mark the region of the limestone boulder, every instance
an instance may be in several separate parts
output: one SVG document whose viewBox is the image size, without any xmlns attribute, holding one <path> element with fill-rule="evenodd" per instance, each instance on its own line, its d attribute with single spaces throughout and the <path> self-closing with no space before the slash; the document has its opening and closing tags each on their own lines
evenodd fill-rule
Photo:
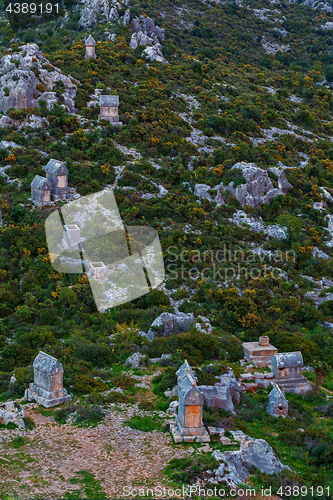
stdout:
<svg viewBox="0 0 333 500">
<path fill-rule="evenodd" d="M 25 417 L 24 408 L 20 404 L 9 401 L 0 405 L 0 424 L 7 424 L 11 422 L 15 423 L 15 424 L 24 429 L 25 429 L 25 424 L 23 418 Z"/>
<path fill-rule="evenodd" d="M 5 115 L 2 115 L 0 119 L 0 128 L 10 127 L 14 127 L 17 126 L 17 121 L 12 119 Z"/>
<path fill-rule="evenodd" d="M 223 409 L 229 411 L 234 412 L 234 406 L 232 400 L 230 391 L 228 385 L 219 383 L 212 386 L 200 385 L 199 389 L 203 395 L 206 404 L 210 407 L 216 410 Z"/>
<path fill-rule="evenodd" d="M 212 188 L 208 185 L 202 184 L 196 184 L 194 188 L 194 194 L 199 198 L 203 199 L 207 199 L 208 201 L 212 201 L 211 194 L 210 196 L 209 192 L 211 189 Z"/>
<path fill-rule="evenodd" d="M 195 326 L 198 331 L 208 334 L 212 332 L 213 328 L 208 318 L 201 316 L 199 316 L 196 318 L 196 322 Z"/>
<path fill-rule="evenodd" d="M 176 314 L 170 313 L 165 312 L 156 318 L 152 324 L 148 332 L 148 337 L 151 341 L 157 333 L 165 337 L 169 336 L 171 333 L 175 333 L 189 331 L 195 320 L 193 313 L 186 314 L 181 312 L 177 312 Z"/>
<path fill-rule="evenodd" d="M 123 25 L 125 26 L 130 23 L 131 18 L 131 14 L 129 9 L 128 8 L 125 12 L 123 19 Z"/>
<path fill-rule="evenodd" d="M 130 43 L 130 47 L 134 50 L 140 45 L 149 46 L 153 45 L 153 39 L 149 37 L 141 31 L 135 33 L 134 34 L 133 32 Z"/>
<path fill-rule="evenodd" d="M 155 61 L 160 62 L 163 64 L 168 64 L 168 62 L 164 57 L 162 53 L 162 48 L 161 44 L 157 43 L 155 45 L 151 47 L 147 47 L 142 53 L 141 55 L 145 57 L 151 61 Z"/>
<path fill-rule="evenodd" d="M 48 125 L 48 121 L 46 119 L 33 114 L 34 115 L 28 116 L 27 116 L 23 122 L 19 125 L 18 129 L 20 130 L 26 127 L 29 127 L 33 129 L 41 128 L 45 129 Z"/>
<path fill-rule="evenodd" d="M 220 409 L 224 409 L 233 413 L 234 413 L 234 405 L 238 405 L 240 401 L 240 395 L 242 391 L 240 383 L 236 379 L 232 370 L 227 373 L 219 376 L 220 382 L 219 382 L 212 386 L 198 386 L 203 395 L 206 404 L 210 407 L 216 410 Z"/>
<path fill-rule="evenodd" d="M 215 459 L 224 463 L 226 468 L 218 468 L 215 474 L 219 476 L 219 480 L 226 481 L 229 487 L 233 488 L 242 483 L 245 483 L 253 468 L 257 468 L 267 474 L 272 474 L 280 472 L 285 469 L 291 469 L 287 466 L 283 465 L 279 459 L 274 453 L 272 448 L 265 440 L 249 438 L 241 441 L 240 450 L 236 451 L 228 451 L 223 453 L 217 450 L 212 453 Z"/>
<path fill-rule="evenodd" d="M 139 353 L 133 353 L 131 356 L 126 359 L 125 364 L 125 365 L 130 366 L 133 368 L 138 368 L 142 363 L 142 359 L 146 357 L 143 354 Z"/>
</svg>

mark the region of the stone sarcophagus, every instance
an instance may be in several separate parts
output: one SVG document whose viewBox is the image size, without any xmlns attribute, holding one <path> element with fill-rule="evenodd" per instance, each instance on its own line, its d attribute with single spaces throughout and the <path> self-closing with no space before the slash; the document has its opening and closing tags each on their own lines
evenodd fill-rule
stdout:
<svg viewBox="0 0 333 500">
<path fill-rule="evenodd" d="M 95 47 L 96 43 L 94 39 L 90 34 L 89 36 L 85 42 L 86 50 L 85 59 L 94 58 L 96 58 L 95 49 Z"/>
<path fill-rule="evenodd" d="M 249 342 L 243 343 L 244 356 L 246 360 L 252 363 L 256 368 L 264 367 L 270 364 L 273 356 L 278 353 L 278 349 L 269 343 L 269 337 L 265 336 L 260 337 L 258 342 Z"/>
<path fill-rule="evenodd" d="M 68 395 L 66 389 L 63 388 L 63 368 L 57 359 L 41 351 L 40 351 L 33 363 L 34 375 L 34 381 L 26 391 L 25 394 L 25 399 L 29 400 L 34 400 L 39 404 L 47 408 L 55 406 L 71 400 L 71 396 Z"/>
<path fill-rule="evenodd" d="M 66 249 L 70 251 L 79 249 L 80 239 L 80 229 L 77 225 L 73 224 L 69 224 L 71 225 L 64 225 L 63 228 L 63 235 L 62 244 Z"/>
<path fill-rule="evenodd" d="M 297 352 L 280 353 L 273 356 L 272 361 L 272 368 L 274 376 L 274 382 L 279 385 L 284 392 L 299 394 L 305 394 L 313 389 L 305 377 L 302 375 L 303 359 L 301 352 L 297 351 Z"/>
<path fill-rule="evenodd" d="M 68 172 L 67 168 L 63 162 L 53 159 L 51 159 L 45 167 L 46 177 L 49 181 L 52 187 L 52 198 L 54 201 L 65 200 L 67 199 L 69 193 L 68 182 Z"/>
<path fill-rule="evenodd" d="M 288 402 L 283 392 L 277 384 L 274 384 L 274 388 L 272 390 L 269 395 L 269 399 L 268 404 L 266 409 L 269 414 L 275 417 L 281 416 L 284 418 L 286 418 L 288 414 Z"/>
<path fill-rule="evenodd" d="M 176 373 L 178 379 L 177 384 L 177 388 L 179 400 L 178 413 L 175 424 L 170 424 L 171 431 L 176 442 L 184 441 L 189 442 L 193 441 L 206 442 L 210 442 L 210 437 L 202 421 L 202 412 L 204 401 L 203 396 L 197 385 L 197 379 L 195 374 L 186 360 Z"/>
<path fill-rule="evenodd" d="M 118 112 L 119 102 L 119 97 L 114 95 L 100 95 L 100 114 L 98 118 L 99 122 L 102 119 L 109 121 L 112 125 L 116 126 L 120 126 L 123 124 L 119 120 Z"/>
<path fill-rule="evenodd" d="M 34 204 L 41 206 L 51 203 L 51 193 L 52 187 L 50 182 L 42 176 L 36 175 L 31 184 L 31 198 Z"/>
</svg>

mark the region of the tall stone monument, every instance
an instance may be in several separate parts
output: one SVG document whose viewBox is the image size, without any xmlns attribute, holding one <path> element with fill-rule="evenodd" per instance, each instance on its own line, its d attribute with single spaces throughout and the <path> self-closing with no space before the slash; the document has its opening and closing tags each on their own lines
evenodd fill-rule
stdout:
<svg viewBox="0 0 333 500">
<path fill-rule="evenodd" d="M 102 119 L 107 120 L 114 126 L 121 126 L 122 122 L 119 121 L 118 111 L 119 103 L 119 97 L 114 95 L 100 95 L 100 114 L 98 118 L 99 122 Z"/>
<path fill-rule="evenodd" d="M 34 400 L 39 404 L 47 408 L 61 404 L 71 400 L 71 396 L 68 395 L 66 389 L 63 388 L 63 368 L 57 359 L 41 351 L 40 351 L 33 363 L 34 375 L 34 381 L 25 392 L 25 399 L 29 401 Z"/>
<path fill-rule="evenodd" d="M 181 441 L 190 442 L 196 441 L 201 442 L 210 442 L 210 437 L 202 421 L 202 411 L 204 402 L 204 398 L 197 385 L 197 379 L 192 369 L 186 360 L 176 373 L 178 379 L 177 386 L 179 400 L 178 413 L 175 424 L 171 424 L 170 428 L 176 443 Z"/>
<path fill-rule="evenodd" d="M 31 198 L 34 204 L 40 207 L 47 204 L 51 202 L 51 193 L 52 187 L 50 182 L 45 178 L 37 174 L 31 183 Z"/>
<path fill-rule="evenodd" d="M 65 163 L 54 159 L 51 159 L 45 167 L 46 177 L 52 185 L 52 198 L 54 201 L 65 200 L 67 199 L 69 193 L 68 182 L 68 171 Z"/>
<path fill-rule="evenodd" d="M 95 47 L 96 43 L 94 39 L 90 34 L 89 37 L 86 39 L 85 44 L 86 48 L 85 59 L 94 58 L 96 58 L 95 49 Z"/>
</svg>

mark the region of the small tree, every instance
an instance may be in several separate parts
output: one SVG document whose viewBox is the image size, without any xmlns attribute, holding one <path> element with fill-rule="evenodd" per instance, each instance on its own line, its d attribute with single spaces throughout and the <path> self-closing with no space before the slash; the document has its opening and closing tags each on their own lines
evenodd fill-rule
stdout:
<svg viewBox="0 0 333 500">
<path fill-rule="evenodd" d="M 314 369 L 315 375 L 315 386 L 314 391 L 317 395 L 318 394 L 320 393 L 320 389 L 326 376 L 328 375 L 329 371 L 329 367 L 326 362 L 322 361 L 318 359 L 315 359 L 312 364 Z"/>
</svg>

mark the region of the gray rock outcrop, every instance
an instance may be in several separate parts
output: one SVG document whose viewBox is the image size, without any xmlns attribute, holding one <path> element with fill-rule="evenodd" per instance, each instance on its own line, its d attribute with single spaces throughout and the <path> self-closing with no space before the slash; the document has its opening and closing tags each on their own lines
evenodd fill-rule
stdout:
<svg viewBox="0 0 333 500">
<path fill-rule="evenodd" d="M 72 79 L 62 74 L 60 70 L 52 65 L 43 55 L 37 44 L 32 43 L 19 47 L 18 52 L 7 54 L 3 56 L 0 62 L 0 111 L 6 111 L 13 106 L 18 109 L 22 109 L 32 106 L 37 106 L 40 99 L 46 100 L 48 107 L 57 102 L 65 107 L 69 111 L 75 111 L 74 99 L 76 95 L 77 87 Z M 60 99 L 52 91 L 58 81 L 63 82 L 63 89 Z M 2 118 L 3 126 L 7 126 L 6 119 Z"/>
<path fill-rule="evenodd" d="M 189 331 L 195 320 L 193 313 L 186 314 L 181 312 L 177 312 L 176 314 L 170 313 L 165 312 L 156 318 L 152 324 L 148 332 L 148 337 L 151 341 L 157 333 L 165 337 L 169 336 L 172 333 L 182 332 Z"/>
<path fill-rule="evenodd" d="M 147 47 L 142 53 L 142 55 L 152 61 L 155 60 L 164 64 L 169 63 L 164 57 L 162 53 L 162 46 L 160 41 L 164 41 L 165 35 L 165 30 L 158 27 L 151 18 L 142 16 L 131 19 L 134 33 L 132 35 L 129 47 L 135 50 L 138 46 L 143 45 Z M 124 19 L 124 25 L 125 23 L 125 17 Z"/>
<path fill-rule="evenodd" d="M 236 379 L 232 370 L 231 370 L 226 374 L 219 376 L 220 380 L 221 381 L 212 386 L 201 385 L 199 388 L 203 395 L 206 404 L 210 407 L 216 410 L 223 409 L 234 413 L 234 405 L 238 405 L 240 400 L 240 395 L 242 391 L 240 382 L 239 384 Z"/>
<path fill-rule="evenodd" d="M 0 424 L 7 424 L 11 422 L 15 424 L 24 429 L 25 429 L 25 424 L 23 418 L 25 417 L 24 408 L 20 404 L 8 401 L 0 405 Z"/>
<path fill-rule="evenodd" d="M 168 64 L 168 62 L 164 57 L 162 53 L 162 48 L 161 44 L 157 43 L 155 45 L 151 47 L 147 47 L 142 53 L 141 55 L 145 57 L 151 61 L 155 61 L 160 62 L 164 64 Z"/>
<path fill-rule="evenodd" d="M 285 175 L 279 178 L 279 188 L 274 188 L 273 184 L 268 175 L 267 171 L 260 168 L 254 163 L 238 162 L 230 170 L 234 170 L 238 169 L 242 171 L 242 174 L 246 182 L 235 187 L 232 181 L 228 186 L 218 185 L 218 191 L 222 194 L 228 190 L 232 196 L 236 198 L 240 202 L 242 206 L 247 205 L 254 207 L 258 206 L 261 203 L 269 204 L 270 199 L 285 193 L 293 186 L 285 179 Z"/>
<path fill-rule="evenodd" d="M 281 173 L 278 178 L 278 188 L 275 188 L 271 180 L 268 175 L 267 171 L 260 168 L 254 163 L 239 162 L 232 166 L 231 171 L 237 169 L 241 170 L 245 182 L 234 187 L 234 182 L 230 182 L 229 185 L 224 186 L 222 183 L 212 188 L 208 185 L 202 184 L 195 184 L 194 193 L 198 198 L 203 198 L 209 201 L 215 201 L 217 205 L 225 204 L 225 200 L 224 196 L 227 191 L 240 202 L 242 206 L 247 205 L 255 207 L 262 203 L 269 204 L 271 198 L 281 195 L 285 195 L 293 186 L 287 180 L 284 173 Z M 217 190 L 217 196 L 213 199 L 210 192 L 213 189 Z"/>
<path fill-rule="evenodd" d="M 133 368 L 137 368 L 141 365 L 143 357 L 144 359 L 145 357 L 143 354 L 139 353 L 133 353 L 131 356 L 126 359 L 125 364 L 125 365 L 130 366 Z"/>
<path fill-rule="evenodd" d="M 242 483 L 245 483 L 253 467 L 257 468 L 267 474 L 274 474 L 286 469 L 290 470 L 288 466 L 283 465 L 279 459 L 274 453 L 272 448 L 265 440 L 248 438 L 245 440 L 241 440 L 240 451 L 228 451 L 223 453 L 217 450 L 212 453 L 216 460 L 224 462 L 225 467 L 219 467 L 215 473 L 217 479 L 226 481 L 229 487 L 233 488 Z"/>
</svg>

